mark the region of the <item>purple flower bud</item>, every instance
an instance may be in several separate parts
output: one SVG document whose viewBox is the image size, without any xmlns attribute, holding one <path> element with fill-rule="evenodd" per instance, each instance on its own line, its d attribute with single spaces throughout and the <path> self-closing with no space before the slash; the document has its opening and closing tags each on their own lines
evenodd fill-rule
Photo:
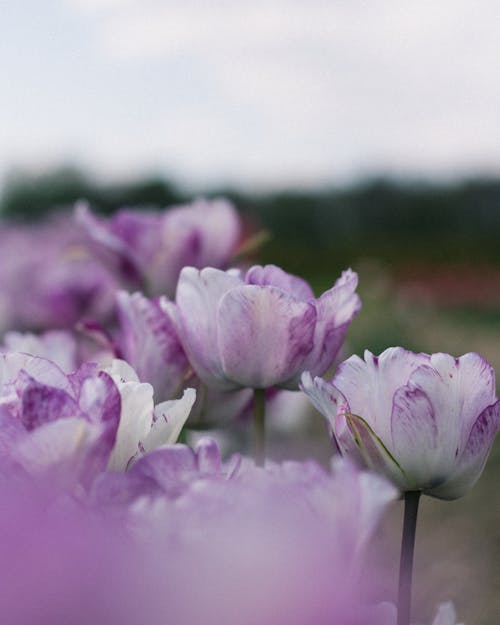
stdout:
<svg viewBox="0 0 500 625">
<path fill-rule="evenodd" d="M 417 490 L 442 499 L 454 499 L 466 493 L 478 479 L 483 469 L 494 438 L 500 426 L 500 404 L 495 394 L 495 378 L 493 368 L 479 354 L 469 353 L 457 358 L 441 353 L 430 355 L 413 353 L 400 348 L 390 348 L 377 357 L 366 351 L 364 359 L 353 356 L 341 364 L 331 384 L 306 372 L 302 378 L 302 388 L 319 411 L 328 419 L 333 436 L 341 452 L 385 474 L 404 491 Z"/>
<path fill-rule="evenodd" d="M 177 290 L 175 316 L 181 341 L 195 371 L 208 386 L 221 390 L 230 390 L 242 387 L 264 388 L 275 386 L 293 389 L 297 387 L 301 372 L 308 369 L 317 374 L 323 373 L 332 363 L 343 342 L 348 326 L 360 308 L 360 300 L 356 293 L 357 275 L 350 270 L 346 271 L 330 290 L 316 300 L 307 282 L 270 265 L 263 267 L 252 267 L 244 278 L 235 270 L 225 272 L 209 267 L 200 271 L 190 266 L 182 270 Z"/>
</svg>

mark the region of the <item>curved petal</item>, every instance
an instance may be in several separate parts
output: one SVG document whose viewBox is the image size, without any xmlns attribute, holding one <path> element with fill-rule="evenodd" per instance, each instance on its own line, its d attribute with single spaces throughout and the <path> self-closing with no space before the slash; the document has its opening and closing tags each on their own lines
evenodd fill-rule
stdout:
<svg viewBox="0 0 500 625">
<path fill-rule="evenodd" d="M 409 382 L 423 391 L 429 399 L 434 409 L 438 431 L 438 445 L 442 462 L 441 471 L 448 472 L 446 467 L 455 462 L 456 456 L 461 454 L 465 446 L 474 423 L 481 412 L 495 401 L 495 382 L 493 369 L 480 355 L 471 353 L 458 358 L 445 354 L 438 353 L 431 356 L 429 366 L 420 367 L 411 374 Z"/>
<path fill-rule="evenodd" d="M 500 400 L 497 400 L 494 404 L 486 408 L 479 416 L 473 426 L 463 452 L 455 459 L 457 466 L 450 478 L 436 488 L 427 491 L 429 495 L 444 499 L 454 499 L 463 495 L 475 484 L 482 472 L 495 437 L 500 429 Z"/>
<path fill-rule="evenodd" d="M 407 385 L 397 390 L 394 396 L 392 413 L 391 418 L 392 450 L 396 459 L 400 459 L 403 464 L 407 479 L 406 490 L 421 489 L 441 481 L 440 474 L 441 451 L 438 447 L 438 431 L 434 407 L 425 393 L 421 389 Z M 443 470 L 443 476 L 449 473 L 450 466 Z"/>
<path fill-rule="evenodd" d="M 221 298 L 217 316 L 218 342 L 224 374 L 241 385 L 256 388 L 266 388 L 278 385 L 286 385 L 300 370 L 307 355 L 312 349 L 316 312 L 314 306 L 287 295 L 279 288 L 249 285 L 233 288 Z"/>
<path fill-rule="evenodd" d="M 37 382 L 49 386 L 63 390 L 73 396 L 73 389 L 65 373 L 53 362 L 44 358 L 16 352 L 10 352 L 12 353 L 0 354 L 0 394 L 4 394 L 9 386 L 15 382 L 21 371 L 25 371 L 28 376 Z"/>
<path fill-rule="evenodd" d="M 178 329 L 180 339 L 189 360 L 194 369 L 201 379 L 209 386 L 223 390 L 235 389 L 238 385 L 228 380 L 224 373 L 220 358 L 218 342 L 217 309 L 222 296 L 242 283 L 240 277 L 231 272 L 226 272 L 211 268 L 206 268 L 200 271 L 192 267 L 186 267 L 182 270 L 179 280 L 176 297 Z"/>
<path fill-rule="evenodd" d="M 347 330 L 351 322 L 361 309 L 361 300 L 355 292 L 358 282 L 357 273 L 347 269 L 331 289 L 322 294 L 320 298 L 316 301 L 317 317 L 314 339 L 314 348 L 307 360 L 307 366 L 313 375 L 321 375 L 332 365 L 344 341 Z"/>
<path fill-rule="evenodd" d="M 370 425 L 380 438 L 388 444 L 391 440 L 390 419 L 394 394 L 399 387 L 406 385 L 410 374 L 422 364 L 429 362 L 429 356 L 422 354 L 416 354 L 399 347 L 387 349 L 378 357 L 365 350 L 364 360 L 356 356 L 352 356 L 339 366 L 332 382 L 348 400 L 352 413 L 360 416 Z"/>
<path fill-rule="evenodd" d="M 245 278 L 245 282 L 250 285 L 271 286 L 277 287 L 289 294 L 300 300 L 308 300 L 314 298 L 314 294 L 308 283 L 300 277 L 288 273 L 274 265 L 267 265 L 265 266 L 253 266 L 248 270 Z"/>
<path fill-rule="evenodd" d="M 139 445 L 141 440 L 146 437 L 151 428 L 153 417 L 153 390 L 152 385 L 135 381 L 118 382 L 121 399 L 121 410 L 120 421 L 116 436 L 116 440 L 108 462 L 108 470 L 115 471 L 124 471 L 132 458 L 139 452 Z"/>
<path fill-rule="evenodd" d="M 188 488 L 189 483 L 197 472 L 197 466 L 195 453 L 186 445 L 179 445 L 164 446 L 140 457 L 133 465 L 128 473 L 142 478 L 151 480 L 155 484 L 169 496 L 178 496 Z"/>
<path fill-rule="evenodd" d="M 164 402 L 155 407 L 154 416 L 154 421 L 148 433 L 141 442 L 140 447 L 142 452 L 146 453 L 164 445 L 170 445 L 176 442 L 183 427 L 189 415 L 196 398 L 196 391 L 191 388 L 185 390 L 181 399 Z"/>
<path fill-rule="evenodd" d="M 350 413 L 350 408 L 346 399 L 340 391 L 331 384 L 319 377 L 315 377 L 314 380 L 309 372 L 302 373 L 300 388 L 308 397 L 316 409 L 325 416 L 329 425 L 331 435 L 338 451 L 350 457 L 359 464 L 364 465 L 364 461 L 359 449 L 356 444 L 351 431 L 348 426 L 345 415 Z"/>
<path fill-rule="evenodd" d="M 208 437 L 203 437 L 197 442 L 195 450 L 198 471 L 202 474 L 219 474 L 222 470 L 222 461 L 220 451 L 216 441 Z"/>
</svg>

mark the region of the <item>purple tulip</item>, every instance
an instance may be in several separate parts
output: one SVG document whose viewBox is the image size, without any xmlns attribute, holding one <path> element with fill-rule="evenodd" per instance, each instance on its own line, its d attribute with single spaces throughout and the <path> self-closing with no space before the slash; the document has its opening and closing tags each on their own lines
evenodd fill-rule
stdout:
<svg viewBox="0 0 500 625">
<path fill-rule="evenodd" d="M 500 423 L 500 404 L 495 394 L 495 378 L 493 368 L 479 354 L 469 353 L 457 358 L 441 353 L 430 355 L 413 353 L 400 348 L 390 348 L 377 357 L 366 351 L 364 359 L 353 356 L 341 364 L 331 384 L 306 372 L 302 379 L 302 387 L 317 409 L 328 419 L 333 437 L 340 451 L 385 474 L 404 491 L 417 490 L 441 499 L 452 499 L 462 496 L 479 479 Z"/>
<path fill-rule="evenodd" d="M 178 326 L 179 336 L 190 361 L 197 374 L 208 386 L 221 390 L 230 390 L 243 387 L 262 388 L 277 386 L 292 389 L 296 388 L 303 370 L 312 370 L 316 375 L 325 372 L 332 363 L 343 342 L 348 326 L 360 308 L 360 300 L 356 293 L 357 275 L 348 269 L 333 287 L 316 300 L 309 285 L 302 279 L 287 273 L 274 265 L 251 267 L 244 277 L 236 270 L 222 271 L 209 267 L 200 271 L 192 267 L 186 267 L 181 272 L 176 297 L 176 307 L 172 307 Z"/>
<path fill-rule="evenodd" d="M 120 419 L 121 403 L 119 391 L 109 375 L 97 369 L 96 365 L 84 365 L 75 374 L 67 375 L 55 364 L 42 358 L 12 352 L 0 355 L 0 444 L 4 461 L 31 475 L 49 478 L 65 488 L 80 482 L 87 484 L 99 472 L 105 468 L 114 445 Z"/>
<path fill-rule="evenodd" d="M 225 267 L 234 254 L 239 241 L 241 228 L 238 215 L 231 204 L 223 200 L 198 200 L 191 204 L 175 207 L 163 212 L 129 210 L 121 210 L 108 220 L 94 216 L 85 203 L 77 206 L 76 217 L 79 224 L 83 225 L 94 249 L 106 263 L 111 265 L 129 285 L 143 288 L 151 295 L 174 294 L 180 270 L 187 265 Z"/>
<path fill-rule="evenodd" d="M 139 293 L 129 294 L 122 290 L 117 295 L 117 303 L 120 331 L 117 343 L 120 355 L 132 366 L 141 382 L 148 382 L 153 386 L 156 399 L 166 400 L 175 397 L 183 386 L 189 366 L 172 320 L 156 300 L 151 300 Z"/>
</svg>

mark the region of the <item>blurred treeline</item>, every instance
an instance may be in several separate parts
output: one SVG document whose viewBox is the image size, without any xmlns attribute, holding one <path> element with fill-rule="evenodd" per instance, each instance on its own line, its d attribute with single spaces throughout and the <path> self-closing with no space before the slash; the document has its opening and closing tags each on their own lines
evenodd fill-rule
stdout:
<svg viewBox="0 0 500 625">
<path fill-rule="evenodd" d="M 263 250 L 263 260 L 282 264 L 292 271 L 309 274 L 314 262 L 316 273 L 322 265 L 330 272 L 365 258 L 375 258 L 388 264 L 439 263 L 500 262 L 500 179 L 477 179 L 451 183 L 434 184 L 422 182 L 375 179 L 342 188 L 334 188 L 311 191 L 288 191 L 260 194 L 221 188 L 208 191 L 206 197 L 223 196 L 230 198 L 243 213 L 250 228 L 268 230 L 273 238 Z M 189 192 L 162 178 L 157 177 L 117 185 L 99 184 L 76 169 L 67 167 L 42 176 L 15 175 L 6 180 L 0 202 L 0 215 L 16 219 L 37 219 L 55 209 L 71 209 L 74 200 L 87 199 L 95 210 L 108 214 L 122 207 L 163 207 L 194 199 Z"/>
</svg>

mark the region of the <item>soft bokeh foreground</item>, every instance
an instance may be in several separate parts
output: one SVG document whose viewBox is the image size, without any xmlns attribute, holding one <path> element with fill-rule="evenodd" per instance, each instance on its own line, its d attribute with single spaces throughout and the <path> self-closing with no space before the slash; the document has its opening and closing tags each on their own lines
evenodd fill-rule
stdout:
<svg viewBox="0 0 500 625">
<path fill-rule="evenodd" d="M 3 334 L 0 373 L 1 562 L 16 563 L 3 573 L 0 612 L 5 625 L 94 623 L 206 625 L 242 624 L 396 625 L 395 603 L 403 506 L 397 497 L 423 492 L 416 538 L 412 623 L 494 625 L 498 614 L 499 503 L 496 485 L 500 461 L 498 440 L 481 477 L 481 471 L 500 423 L 492 366 L 500 368 L 496 254 L 484 245 L 496 219 L 476 224 L 476 239 L 460 247 L 461 227 L 435 216 L 425 192 L 373 186 L 367 197 L 379 197 L 373 211 L 384 218 L 377 228 L 363 203 L 364 190 L 316 198 L 313 212 L 310 197 L 241 198 L 241 214 L 226 200 L 200 200 L 162 212 L 150 206 L 100 216 L 98 202 L 71 204 L 63 214 L 26 224 L 21 221 L 3 224 L 0 308 Z M 416 207 L 407 208 L 406 219 L 386 208 L 415 194 L 425 203 L 429 229 L 415 226 Z M 348 197 L 355 208 L 349 213 L 337 209 Z M 400 624 L 405 599 L 400 587 Z"/>
</svg>

